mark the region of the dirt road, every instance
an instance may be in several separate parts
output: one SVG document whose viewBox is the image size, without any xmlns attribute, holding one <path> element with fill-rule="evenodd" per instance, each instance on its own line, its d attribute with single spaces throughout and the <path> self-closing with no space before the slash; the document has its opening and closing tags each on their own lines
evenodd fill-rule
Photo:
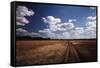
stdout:
<svg viewBox="0 0 100 68">
<path fill-rule="evenodd" d="M 73 62 L 80 62 L 81 60 L 80 56 L 79 56 L 78 52 L 75 48 L 72 42 L 68 41 L 66 42 L 67 46 L 66 44 L 66 50 L 64 56 L 64 62 L 68 62 L 66 63 L 70 62 L 68 63 Z"/>
</svg>

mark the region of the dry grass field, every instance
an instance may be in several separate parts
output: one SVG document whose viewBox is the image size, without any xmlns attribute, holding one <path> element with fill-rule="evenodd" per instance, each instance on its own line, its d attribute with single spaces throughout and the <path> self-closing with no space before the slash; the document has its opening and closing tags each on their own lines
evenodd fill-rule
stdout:
<svg viewBox="0 0 100 68">
<path fill-rule="evenodd" d="M 79 62 L 83 62 L 96 61 L 97 59 L 96 52 L 97 54 L 96 50 L 97 50 L 96 44 L 96 40 L 17 40 L 16 43 L 16 65 L 28 65 L 35 64 L 33 65 L 38 64 L 46 64 L 61 63 L 68 63 Z"/>
</svg>

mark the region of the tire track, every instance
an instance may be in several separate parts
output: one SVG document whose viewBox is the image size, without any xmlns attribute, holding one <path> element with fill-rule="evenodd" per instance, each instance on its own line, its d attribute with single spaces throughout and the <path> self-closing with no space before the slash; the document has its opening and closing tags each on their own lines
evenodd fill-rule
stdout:
<svg viewBox="0 0 100 68">
<path fill-rule="evenodd" d="M 70 63 L 71 62 L 80 62 L 81 60 L 80 56 L 79 55 L 72 42 L 68 41 L 67 43 L 66 41 L 66 50 L 64 56 L 64 62 Z"/>
</svg>

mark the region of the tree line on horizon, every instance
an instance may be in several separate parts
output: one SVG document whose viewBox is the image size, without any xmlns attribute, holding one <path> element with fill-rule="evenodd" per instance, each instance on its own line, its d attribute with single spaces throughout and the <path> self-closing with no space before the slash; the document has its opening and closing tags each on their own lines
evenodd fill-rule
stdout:
<svg viewBox="0 0 100 68">
<path fill-rule="evenodd" d="M 35 37 L 23 36 L 24 37 L 18 36 L 20 37 L 16 37 L 16 40 L 73 40 L 71 39 L 52 39 L 48 37 L 48 38 L 39 37 Z M 97 39 L 95 38 L 89 38 L 92 40 Z M 77 39 L 72 39 L 75 40 L 79 40 Z M 81 40 L 81 39 L 80 38 L 80 40 Z M 84 39 L 83 38 L 83 40 L 84 40 Z M 86 39 L 85 38 L 85 40 L 86 40 Z M 87 38 L 87 40 L 88 40 L 88 39 Z"/>
</svg>

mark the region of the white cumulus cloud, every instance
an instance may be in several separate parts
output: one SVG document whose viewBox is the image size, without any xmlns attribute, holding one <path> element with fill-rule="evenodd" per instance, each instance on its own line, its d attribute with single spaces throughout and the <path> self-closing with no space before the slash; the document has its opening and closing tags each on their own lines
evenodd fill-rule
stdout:
<svg viewBox="0 0 100 68">
<path fill-rule="evenodd" d="M 96 27 L 96 21 L 90 21 L 86 23 L 86 26 L 89 27 Z"/>
<path fill-rule="evenodd" d="M 58 39 L 61 39 L 61 38 L 64 39 L 65 38 L 65 35 L 63 36 L 63 32 L 67 31 L 66 31 L 74 28 L 74 24 L 71 22 L 76 21 L 75 19 L 70 19 L 70 22 L 69 21 L 68 22 L 62 22 L 60 18 L 55 18 L 54 16 L 47 16 L 47 17 L 43 17 L 42 19 L 43 19 L 43 21 L 44 23 L 47 24 L 48 27 L 44 29 L 41 30 L 39 30 L 40 33 L 44 33 L 46 36 L 51 38 L 54 39 L 54 38 L 57 39 L 58 38 Z M 62 32 L 62 33 L 57 33 L 57 32 Z M 64 33 L 65 34 L 65 33 Z M 67 37 L 68 37 L 68 36 Z"/>
<path fill-rule="evenodd" d="M 30 22 L 24 17 L 27 16 L 31 16 L 35 14 L 34 11 L 30 10 L 25 6 L 18 6 L 16 9 L 16 25 L 24 26 Z"/>
<path fill-rule="evenodd" d="M 24 25 L 29 23 L 29 21 L 24 17 L 16 17 L 16 25 L 20 25 L 24 26 Z"/>
<path fill-rule="evenodd" d="M 56 18 L 53 16 L 49 16 L 41 18 L 43 19 L 44 23 L 48 25 L 48 27 L 38 31 L 41 33 L 43 33 L 48 37 L 52 39 L 87 39 L 96 38 L 96 16 L 90 16 L 86 17 L 86 22 L 87 20 L 86 24 L 85 21 L 83 26 L 77 26 L 77 28 L 74 24 L 76 21 L 76 19 L 70 19 L 66 22 L 62 22 L 60 18 Z"/>
<path fill-rule="evenodd" d="M 24 32 L 24 33 L 28 31 L 22 28 L 19 28 L 15 30 L 18 32 Z"/>
<path fill-rule="evenodd" d="M 22 28 L 17 28 L 16 31 L 16 35 L 19 36 L 23 36 L 36 37 L 40 37 L 42 36 L 38 33 L 32 32 L 30 32 Z"/>
<path fill-rule="evenodd" d="M 76 20 L 75 19 L 71 19 L 73 20 L 69 19 L 72 21 L 68 22 L 62 23 L 60 18 L 56 18 L 53 16 L 46 16 L 48 17 L 44 17 L 42 18 L 44 23 L 47 23 L 48 27 L 48 29 L 49 29 L 54 32 L 59 31 L 57 30 L 62 31 L 64 31 L 70 29 L 72 29 L 74 26 L 75 25 L 71 22 Z"/>
<path fill-rule="evenodd" d="M 96 20 L 96 16 L 89 16 L 88 15 L 87 20 Z"/>
<path fill-rule="evenodd" d="M 56 18 L 52 16 L 46 16 L 48 17 L 44 17 L 42 18 L 44 22 L 52 25 L 52 24 L 56 24 L 62 21 L 61 20 L 60 18 Z"/>
<path fill-rule="evenodd" d="M 44 33 L 46 37 L 51 38 L 51 39 L 56 38 L 56 34 L 53 32 L 49 30 L 51 29 L 46 28 L 48 29 L 39 30 L 40 33 Z"/>
<path fill-rule="evenodd" d="M 93 35 L 96 35 L 96 16 L 90 16 L 87 18 L 90 18 L 86 24 L 86 30 L 91 32 L 90 33 L 92 32 Z"/>
<path fill-rule="evenodd" d="M 58 28 L 58 30 L 64 31 L 67 30 L 74 28 L 74 24 L 72 23 L 59 23 L 61 24 L 57 24 Z"/>
<path fill-rule="evenodd" d="M 30 10 L 25 6 L 18 6 L 16 10 L 16 16 L 30 16 L 36 14 L 31 10 Z"/>
<path fill-rule="evenodd" d="M 70 32 L 64 32 L 62 33 L 63 39 L 71 39 L 71 35 Z"/>
<path fill-rule="evenodd" d="M 86 23 L 85 34 L 87 38 L 96 38 L 96 16 L 88 16 L 87 19 L 88 21 Z"/>
<path fill-rule="evenodd" d="M 69 19 L 68 22 L 76 22 L 76 19 Z"/>
</svg>

